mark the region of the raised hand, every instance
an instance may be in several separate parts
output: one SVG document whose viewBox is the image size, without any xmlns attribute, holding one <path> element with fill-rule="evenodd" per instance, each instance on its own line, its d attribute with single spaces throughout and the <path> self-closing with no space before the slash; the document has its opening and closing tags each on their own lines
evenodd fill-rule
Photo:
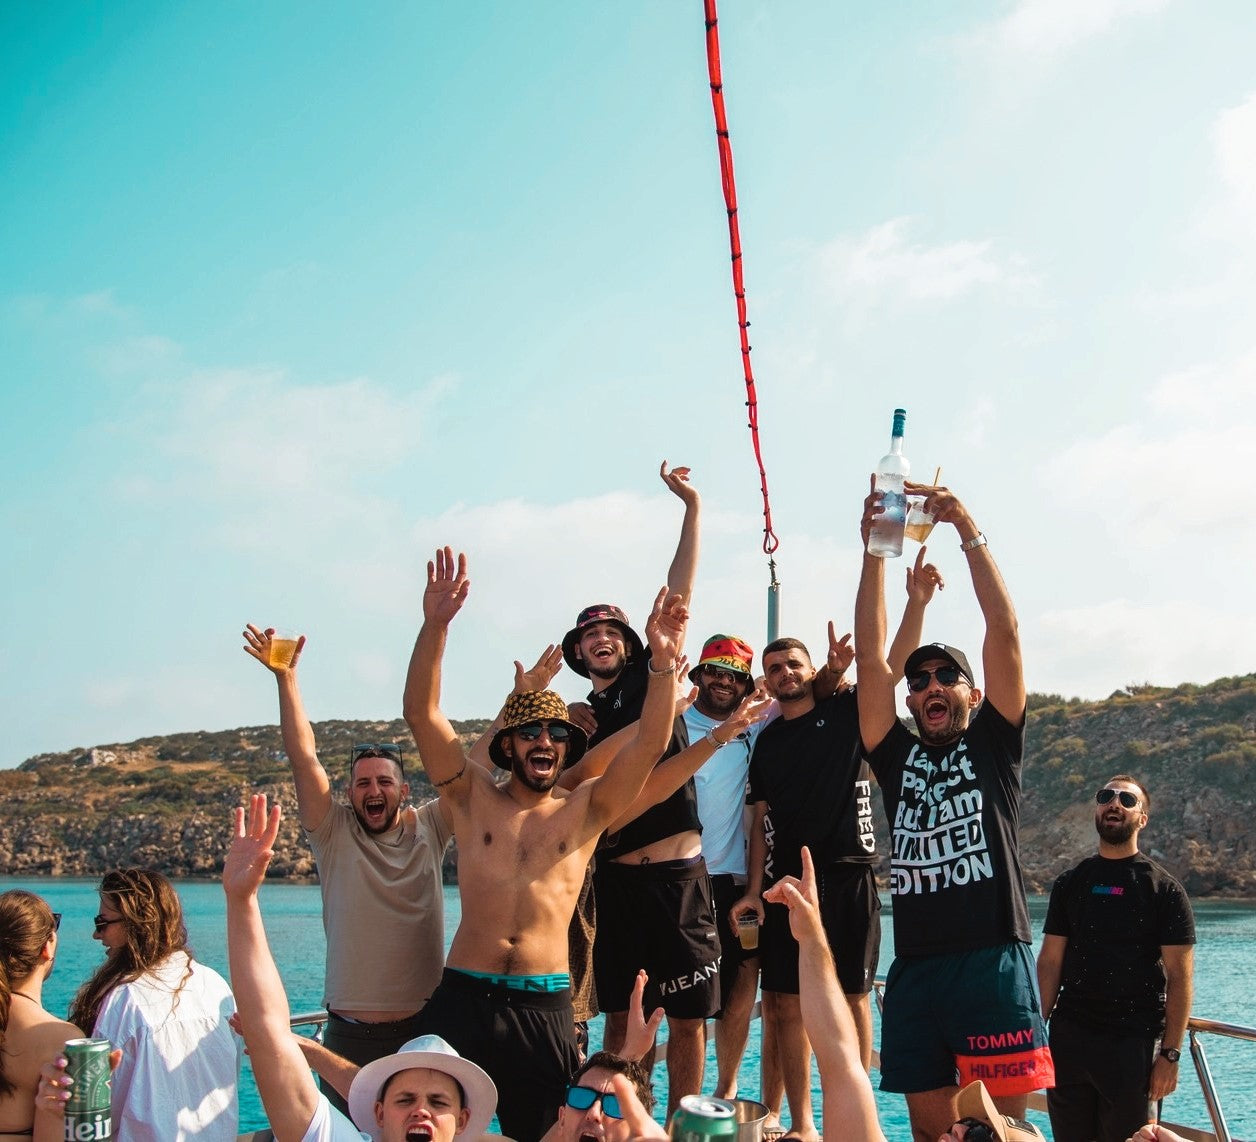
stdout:
<svg viewBox="0 0 1256 1142">
<path fill-rule="evenodd" d="M 774 699 L 762 689 L 756 689 L 744 698 L 730 716 L 723 721 L 715 739 L 725 745 L 742 733 L 751 725 L 761 720 L 766 716 Z"/>
<path fill-rule="evenodd" d="M 819 905 L 814 866 L 809 850 L 805 845 L 802 849 L 803 874 L 801 880 L 790 876 L 784 877 L 764 893 L 764 898 L 772 903 L 783 904 L 788 907 L 791 932 L 799 943 L 808 938 L 824 940 L 825 938 L 819 912 Z"/>
<path fill-rule="evenodd" d="M 652 659 L 659 664 L 674 664 L 679 657 L 683 647 L 689 614 L 681 596 L 677 594 L 669 595 L 666 586 L 657 593 L 651 614 L 645 625 L 645 632 Z"/>
<path fill-rule="evenodd" d="M 680 717 L 694 704 L 698 695 L 698 687 L 690 683 L 688 678 L 689 668 L 689 659 L 687 655 L 682 653 L 676 661 L 675 672 L 677 691 L 675 707 L 675 716 Z"/>
<path fill-rule="evenodd" d="M 671 491 L 687 505 L 698 503 L 700 498 L 696 488 L 689 482 L 690 476 L 690 467 L 678 467 L 669 471 L 667 462 L 665 459 L 660 466 L 660 476 Z"/>
<path fill-rule="evenodd" d="M 246 899 L 255 895 L 262 882 L 273 855 L 281 817 L 281 807 L 277 804 L 268 810 L 266 794 L 253 794 L 250 799 L 247 824 L 245 819 L 246 811 L 243 807 L 235 809 L 233 837 L 224 863 L 223 876 L 223 888 L 228 897 Z"/>
<path fill-rule="evenodd" d="M 657 1007 L 648 1020 L 644 1016 L 643 996 L 648 977 L 647 972 L 643 969 L 638 972 L 629 1001 L 624 1039 L 620 1052 L 626 1058 L 639 1061 L 653 1047 L 656 1035 L 665 1013 L 662 1007 Z"/>
<path fill-rule="evenodd" d="M 551 644 L 542 653 L 535 664 L 530 669 L 525 671 L 521 662 L 517 660 L 514 662 L 515 670 L 514 692 L 519 693 L 541 691 L 549 688 L 549 684 L 562 666 L 563 660 L 561 648 Z"/>
<path fill-rule="evenodd" d="M 587 736 L 592 737 L 597 731 L 598 725 L 597 720 L 591 705 L 585 702 L 568 703 L 568 719 L 585 732 Z"/>
<path fill-rule="evenodd" d="M 937 567 L 931 563 L 925 563 L 926 547 L 922 545 L 919 550 L 914 565 L 906 570 L 906 588 L 909 599 L 922 605 L 926 605 L 932 600 L 935 590 L 942 590 L 946 587 L 943 578 Z"/>
<path fill-rule="evenodd" d="M 636 1142 L 637 1139 L 656 1140 L 667 1140 L 669 1136 L 646 1111 L 640 1100 L 632 1083 L 627 1077 L 621 1074 L 611 1076 L 613 1089 L 619 1100 L 625 1122 L 629 1128 L 630 1137 Z"/>
<path fill-rule="evenodd" d="M 905 481 L 905 494 L 925 496 L 924 511 L 934 516 L 935 522 L 956 524 L 962 519 L 968 519 L 967 509 L 947 487 L 922 484 Z"/>
<path fill-rule="evenodd" d="M 870 538 L 871 530 L 878 516 L 882 514 L 884 510 L 882 503 L 883 493 L 878 492 L 875 487 L 876 477 L 874 473 L 870 477 L 870 491 L 864 502 L 864 508 L 860 526 L 860 530 L 863 545 L 866 551 Z"/>
<path fill-rule="evenodd" d="M 836 678 L 841 678 L 854 661 L 854 648 L 851 644 L 852 634 L 848 632 L 839 640 L 836 635 L 836 627 L 831 619 L 827 624 L 828 640 L 827 665 L 831 674 Z"/>
<path fill-rule="evenodd" d="M 447 546 L 436 550 L 435 560 L 427 563 L 427 583 L 423 598 L 423 609 L 425 622 L 440 626 L 447 626 L 457 614 L 466 600 L 470 585 L 467 573 L 467 561 L 464 553 L 459 553 L 455 564 L 452 548 Z"/>
<path fill-rule="evenodd" d="M 271 644 L 275 634 L 275 628 L 260 629 L 251 624 L 246 624 L 246 628 L 242 633 L 245 640 L 244 650 L 276 675 L 286 674 L 295 670 L 306 639 L 304 635 L 299 637 L 295 651 L 287 664 L 276 664 L 271 661 Z"/>
</svg>

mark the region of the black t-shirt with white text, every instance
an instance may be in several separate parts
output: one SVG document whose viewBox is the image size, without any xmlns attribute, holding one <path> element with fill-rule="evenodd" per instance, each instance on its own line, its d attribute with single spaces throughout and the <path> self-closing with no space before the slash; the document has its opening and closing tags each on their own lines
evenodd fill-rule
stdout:
<svg viewBox="0 0 1256 1142">
<path fill-rule="evenodd" d="M 765 726 L 756 740 L 749 768 L 750 802 L 766 801 L 772 838 L 771 882 L 785 875 L 801 875 L 801 845 L 807 845 L 818 868 L 837 862 L 872 863 L 877 858 L 871 806 L 871 775 L 860 746 L 855 693 L 853 689 L 820 700 L 808 714 L 793 719 L 779 718 Z"/>
<path fill-rule="evenodd" d="M 1067 938 L 1055 1014 L 1084 1026 L 1103 1031 L 1156 1034 L 1165 1028 L 1166 979 L 1161 958 L 1162 946 L 1195 944 L 1193 912 L 1183 887 L 1161 865 L 1139 853 L 1131 857 L 1112 860 L 1095 855 L 1057 877 L 1051 894 L 1043 933 Z"/>
<path fill-rule="evenodd" d="M 891 891 L 896 954 L 911 956 L 947 954 L 1016 941 L 1032 941 L 1018 847 L 1024 726 L 1012 726 L 986 699 L 958 740 L 946 746 L 926 745 L 897 721 L 868 759 L 881 788 L 891 828 Z"/>
</svg>

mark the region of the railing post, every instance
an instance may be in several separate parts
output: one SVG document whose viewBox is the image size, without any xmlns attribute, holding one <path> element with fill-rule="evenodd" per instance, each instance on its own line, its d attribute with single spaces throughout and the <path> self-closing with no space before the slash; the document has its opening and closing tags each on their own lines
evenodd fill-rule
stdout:
<svg viewBox="0 0 1256 1142">
<path fill-rule="evenodd" d="M 1202 1043 L 1199 1039 L 1197 1031 L 1193 1028 L 1188 1031 L 1190 1052 L 1200 1086 L 1213 1127 L 1217 1142 L 1232 1142 L 1231 1138 Z"/>
</svg>

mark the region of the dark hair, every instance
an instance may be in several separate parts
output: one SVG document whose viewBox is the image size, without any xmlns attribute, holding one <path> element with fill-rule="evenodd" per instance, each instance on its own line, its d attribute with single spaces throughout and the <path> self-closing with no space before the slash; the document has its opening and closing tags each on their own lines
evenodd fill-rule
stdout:
<svg viewBox="0 0 1256 1142">
<path fill-rule="evenodd" d="M 775 640 L 766 645 L 761 653 L 761 663 L 765 661 L 768 654 L 794 649 L 799 650 L 807 657 L 808 662 L 812 661 L 808 647 L 800 640 L 788 637 L 783 637 Z"/>
<path fill-rule="evenodd" d="M 70 1009 L 70 1021 L 91 1034 L 105 1000 L 116 987 L 134 981 L 179 950 L 188 954 L 187 970 L 175 991 L 174 1001 L 177 1006 L 179 993 L 191 974 L 191 956 L 179 898 L 168 878 L 155 871 L 137 868 L 108 871 L 103 878 L 99 890 L 101 897 L 119 912 L 126 936 L 126 943 L 107 958 L 79 990 Z"/>
<path fill-rule="evenodd" d="M 576 1085 L 591 1069 L 603 1069 L 625 1076 L 633 1085 L 638 1097 L 647 1113 L 652 1113 L 655 1103 L 655 1099 L 649 1073 L 641 1063 L 606 1051 L 599 1051 L 588 1057 L 571 1078 L 572 1085 Z"/>
<path fill-rule="evenodd" d="M 429 1069 L 444 1075 L 452 1081 L 456 1088 L 460 1104 L 459 1110 L 468 1105 L 465 1091 L 460 1081 L 452 1075 L 438 1067 L 426 1067 L 414 1066 L 395 1071 L 386 1078 L 381 1086 L 375 1102 L 383 1102 L 391 1083 L 400 1075 L 411 1069 Z"/>
<path fill-rule="evenodd" d="M 27 979 L 39 964 L 42 951 L 55 930 L 54 916 L 48 904 L 36 894 L 15 888 L 0 894 L 0 1096 L 10 1096 L 17 1088 L 4 1072 L 4 1062 L 8 1052 L 5 1043 L 7 1035 L 14 982 Z"/>
<path fill-rule="evenodd" d="M 1149 815 L 1151 800 L 1150 795 L 1145 786 L 1139 779 L 1127 774 L 1119 774 L 1108 779 L 1108 781 L 1104 784 L 1109 785 L 1114 782 L 1122 782 L 1135 785 L 1141 792 L 1143 803 L 1143 811 Z"/>
<path fill-rule="evenodd" d="M 354 752 L 351 758 L 349 776 L 349 781 L 351 785 L 355 778 L 356 765 L 362 760 L 373 758 L 381 758 L 393 762 L 397 770 L 399 779 L 404 783 L 405 779 L 404 766 L 400 749 L 395 753 L 379 749 L 369 749 L 360 753 Z"/>
</svg>

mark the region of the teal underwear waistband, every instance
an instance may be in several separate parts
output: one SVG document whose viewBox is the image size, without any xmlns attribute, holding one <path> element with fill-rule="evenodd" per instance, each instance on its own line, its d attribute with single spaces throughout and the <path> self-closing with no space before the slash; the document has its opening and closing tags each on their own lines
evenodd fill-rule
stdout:
<svg viewBox="0 0 1256 1142">
<path fill-rule="evenodd" d="M 505 975 L 474 971 L 460 968 L 459 972 L 464 975 L 483 980 L 514 990 L 552 993 L 570 989 L 570 976 L 566 973 L 527 976 Z"/>
</svg>

